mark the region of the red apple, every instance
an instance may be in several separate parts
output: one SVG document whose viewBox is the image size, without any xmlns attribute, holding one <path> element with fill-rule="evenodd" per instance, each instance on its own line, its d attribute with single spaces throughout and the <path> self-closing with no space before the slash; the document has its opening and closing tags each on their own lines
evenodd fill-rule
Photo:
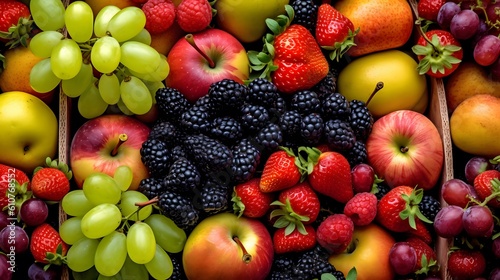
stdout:
<svg viewBox="0 0 500 280">
<path fill-rule="evenodd" d="M 183 265 L 187 278 L 191 280 L 202 279 L 249 279 L 254 280 L 265 279 L 270 272 L 274 255 L 272 239 L 265 225 L 258 220 L 244 217 L 239 218 L 231 213 L 221 213 L 209 217 L 201 221 L 193 230 L 188 237 L 183 250 Z"/>
<path fill-rule="evenodd" d="M 413 187 L 417 186 L 425 190 L 431 189 L 436 185 L 441 173 L 444 160 L 443 142 L 439 133 L 435 125 L 424 114 L 409 110 L 398 110 L 383 116 L 375 121 L 373 125 L 372 131 L 366 142 L 366 146 L 369 164 L 374 168 L 376 174 L 383 179 L 391 188 L 400 185 L 405 185 Z"/>
<path fill-rule="evenodd" d="M 175 88 L 185 95 L 190 102 L 194 102 L 201 97 L 207 94 L 210 85 L 215 82 L 225 79 L 231 79 L 241 83 L 249 78 L 249 60 L 245 49 L 241 43 L 232 35 L 225 31 L 215 28 L 211 28 L 194 34 L 189 34 L 178 40 L 170 50 L 167 59 L 170 67 L 170 71 L 165 81 L 167 86 Z M 193 41 L 196 47 L 192 45 Z M 192 39 L 191 43 L 188 41 Z"/>
<path fill-rule="evenodd" d="M 136 190 L 141 180 L 148 177 L 148 170 L 141 160 L 140 151 L 143 142 L 147 140 L 150 129 L 147 125 L 136 119 L 130 116 L 115 114 L 117 115 L 104 115 L 87 121 L 77 130 L 72 140 L 70 148 L 70 164 L 77 187 L 81 187 L 85 178 L 94 172 L 102 172 L 112 176 L 117 167 L 123 165 L 128 165 L 133 171 L 133 178 L 132 183 L 129 189 Z"/>
<path fill-rule="evenodd" d="M 357 275 L 357 280 L 381 280 L 394 279 L 394 273 L 389 261 L 389 254 L 391 249 L 395 242 L 395 240 L 390 233 L 381 227 L 373 223 L 366 226 L 360 227 L 356 227 L 353 234 L 353 240 L 345 252 L 338 254 L 331 255 L 328 260 L 337 270 L 341 271 L 346 275 L 355 266 Z"/>
</svg>

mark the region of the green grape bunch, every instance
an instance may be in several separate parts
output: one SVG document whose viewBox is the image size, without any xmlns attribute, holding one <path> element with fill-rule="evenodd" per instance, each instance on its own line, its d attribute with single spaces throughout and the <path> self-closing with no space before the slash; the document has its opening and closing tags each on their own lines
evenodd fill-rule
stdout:
<svg viewBox="0 0 500 280">
<path fill-rule="evenodd" d="M 30 40 L 29 48 L 35 55 L 43 59 L 32 68 L 30 75 L 30 84 L 36 91 L 44 93 L 53 90 L 59 85 L 66 96 L 78 99 L 77 107 L 81 116 L 88 119 L 94 118 L 106 113 L 110 106 L 116 107 L 125 115 L 141 115 L 147 113 L 155 103 L 154 96 L 158 88 L 164 87 L 163 81 L 168 76 L 170 69 L 165 55 L 158 53 L 151 45 L 151 36 L 145 28 L 146 16 L 140 8 L 133 6 L 122 8 L 110 5 L 105 7 L 94 15 L 90 6 L 84 1 L 73 1 L 66 8 L 59 0 L 34 0 L 29 3 L 34 22 L 42 30 Z"/>
</svg>

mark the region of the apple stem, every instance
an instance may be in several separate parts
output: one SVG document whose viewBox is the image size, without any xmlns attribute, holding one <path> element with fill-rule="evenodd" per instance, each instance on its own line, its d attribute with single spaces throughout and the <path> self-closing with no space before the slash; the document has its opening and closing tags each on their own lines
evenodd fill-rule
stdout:
<svg viewBox="0 0 500 280">
<path fill-rule="evenodd" d="M 239 245 L 243 252 L 243 254 L 242 259 L 244 263 L 249 263 L 251 261 L 252 257 L 246 250 L 240 239 L 237 237 L 233 237 L 233 240 Z"/>
<path fill-rule="evenodd" d="M 120 134 L 119 137 L 118 142 L 114 148 L 111 153 L 111 156 L 116 156 L 116 155 L 118 152 L 119 147 L 125 142 L 126 142 L 128 138 L 127 134 Z"/>
<path fill-rule="evenodd" d="M 214 61 L 199 48 L 196 43 L 195 43 L 193 34 L 186 34 L 185 37 L 184 37 L 187 42 L 207 61 L 210 67 L 211 68 L 215 68 L 215 64 Z"/>
<path fill-rule="evenodd" d="M 371 94 L 368 99 L 365 103 L 365 106 L 369 106 L 368 105 L 377 92 L 381 90 L 384 86 L 384 83 L 381 81 L 377 83 L 375 88 L 373 92 Z"/>
<path fill-rule="evenodd" d="M 404 147 L 400 147 L 400 151 L 403 153 L 405 153 L 409 151 L 409 148 L 406 146 L 402 146 Z"/>
</svg>

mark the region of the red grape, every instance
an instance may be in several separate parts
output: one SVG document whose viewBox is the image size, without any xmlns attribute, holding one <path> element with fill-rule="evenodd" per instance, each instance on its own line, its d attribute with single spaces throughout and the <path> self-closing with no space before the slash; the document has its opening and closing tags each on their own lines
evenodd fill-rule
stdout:
<svg viewBox="0 0 500 280">
<path fill-rule="evenodd" d="M 43 200 L 36 198 L 30 198 L 24 202 L 21 206 L 20 211 L 20 217 L 23 222 L 28 226 L 32 226 L 34 227 L 41 224 L 45 222 L 48 216 L 49 212 L 48 206 Z"/>
<path fill-rule="evenodd" d="M 497 59 L 493 64 L 488 67 L 490 71 L 490 72 L 494 78 L 499 79 L 500 79 L 500 59 Z"/>
<path fill-rule="evenodd" d="M 414 272 L 416 267 L 417 261 L 417 255 L 415 249 L 406 242 L 396 242 L 391 248 L 389 254 L 389 259 L 391 266 L 396 274 L 401 275 L 406 275 Z"/>
<path fill-rule="evenodd" d="M 474 156 L 468 160 L 465 166 L 465 175 L 466 179 L 469 184 L 473 184 L 475 177 L 482 172 L 483 172 L 492 168 L 492 165 L 486 157 L 478 156 Z"/>
<path fill-rule="evenodd" d="M 30 279 L 45 280 L 52 280 L 61 279 L 60 276 L 60 272 L 59 267 L 61 266 L 53 265 L 49 266 L 45 271 L 44 269 L 44 265 L 36 263 L 32 263 L 34 264 L 31 264 L 28 270 L 28 276 Z"/>
<path fill-rule="evenodd" d="M 489 208 L 484 206 L 476 205 L 467 208 L 464 213 L 462 219 L 464 229 L 469 236 L 474 237 L 490 237 L 492 234 L 494 223 L 493 217 L 491 212 Z"/>
<path fill-rule="evenodd" d="M 437 235 L 444 238 L 450 238 L 456 236 L 462 232 L 463 228 L 463 215 L 464 211 L 461 207 L 454 205 L 449 205 L 440 209 L 435 218 L 434 223 L 434 228 Z"/>
<path fill-rule="evenodd" d="M 461 11 L 461 10 L 460 6 L 456 3 L 452 2 L 446 2 L 446 3 L 442 5 L 438 13 L 437 17 L 437 21 L 440 27 L 445 30 L 449 30 L 450 26 L 451 19 L 457 14 Z"/>
<path fill-rule="evenodd" d="M 489 34 L 482 37 L 477 43 L 474 48 L 473 53 L 474 60 L 479 64 L 483 66 L 488 66 L 494 63 L 498 58 L 500 54 L 500 39 L 499 37 Z"/>
<path fill-rule="evenodd" d="M 375 173 L 372 167 L 365 163 L 361 163 L 354 166 L 351 171 L 352 185 L 355 193 L 364 192 L 370 192 L 372 188 L 374 181 L 375 177 Z"/>
<path fill-rule="evenodd" d="M 11 280 L 12 278 L 12 265 L 8 262 L 8 258 L 6 255 L 2 254 L 0 254 L 0 276 L 5 280 Z"/>
<path fill-rule="evenodd" d="M 460 207 L 465 208 L 470 200 L 469 197 L 478 198 L 473 187 L 462 180 L 457 178 L 452 179 L 448 180 L 443 183 L 441 189 L 441 196 L 446 203 L 450 205 L 455 205 Z"/>
<path fill-rule="evenodd" d="M 500 21 L 500 2 L 496 2 L 488 5 L 487 5 L 485 9 L 487 18 L 490 22 L 495 23 L 496 21 Z"/>
<path fill-rule="evenodd" d="M 496 267 L 498 268 L 495 268 L 489 273 L 488 280 L 500 280 L 500 267 Z"/>
<path fill-rule="evenodd" d="M 29 247 L 29 238 L 27 234 L 24 229 L 16 225 L 9 225 L 0 231 L 0 247 L 5 253 L 9 254 L 20 254 L 26 251 Z"/>
<path fill-rule="evenodd" d="M 495 257 L 500 259 L 500 237 L 497 237 L 492 243 L 492 251 Z"/>
<path fill-rule="evenodd" d="M 450 22 L 450 32 L 453 36 L 455 38 L 459 40 L 465 40 L 473 37 L 478 29 L 480 24 L 479 17 L 474 11 L 470 10 L 462 10 L 452 18 Z"/>
</svg>

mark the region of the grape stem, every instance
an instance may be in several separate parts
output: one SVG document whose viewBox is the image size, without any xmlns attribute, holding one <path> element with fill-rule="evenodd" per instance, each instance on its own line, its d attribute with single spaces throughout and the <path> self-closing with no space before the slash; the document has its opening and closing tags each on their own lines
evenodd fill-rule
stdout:
<svg viewBox="0 0 500 280">
<path fill-rule="evenodd" d="M 118 152 L 119 147 L 125 142 L 126 142 L 128 138 L 127 134 L 120 134 L 118 140 L 117 144 L 111 152 L 111 156 L 116 156 Z"/>
<path fill-rule="evenodd" d="M 370 95 L 367 101 L 365 102 L 365 106 L 369 106 L 368 105 L 372 99 L 376 94 L 378 92 L 384 87 L 384 83 L 381 81 L 379 81 L 376 85 L 374 90 Z"/>
<path fill-rule="evenodd" d="M 194 38 L 193 34 L 188 34 L 184 37 L 187 42 L 208 62 L 210 68 L 215 68 L 215 62 L 204 52 L 198 47 L 194 40 Z"/>
<path fill-rule="evenodd" d="M 157 203 L 159 200 L 158 196 L 156 196 L 149 200 L 144 202 L 136 202 L 134 205 L 139 207 L 140 208 L 153 204 Z"/>
<path fill-rule="evenodd" d="M 243 262 L 247 264 L 252 260 L 252 255 L 248 253 L 246 249 L 239 238 L 236 235 L 233 239 L 238 245 L 242 250 L 243 254 L 242 259 Z"/>
</svg>

